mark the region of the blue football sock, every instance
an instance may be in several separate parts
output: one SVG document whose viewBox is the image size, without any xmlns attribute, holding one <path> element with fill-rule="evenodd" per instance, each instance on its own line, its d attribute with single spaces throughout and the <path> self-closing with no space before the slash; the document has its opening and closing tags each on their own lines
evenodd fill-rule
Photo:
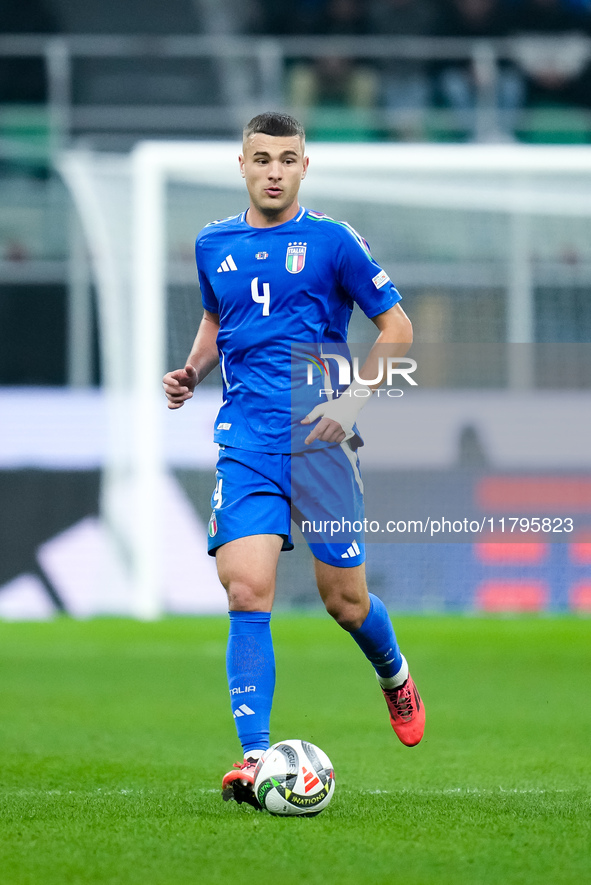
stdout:
<svg viewBox="0 0 591 885">
<path fill-rule="evenodd" d="M 226 658 L 226 663 L 232 710 L 239 738 L 246 756 L 250 750 L 269 748 L 270 716 L 275 683 L 275 664 L 270 625 L 271 612 L 254 612 L 232 611 L 230 615 L 230 627 Z"/>
<path fill-rule="evenodd" d="M 373 594 L 369 594 L 370 604 L 370 609 L 365 621 L 359 629 L 351 632 L 351 635 L 375 669 L 378 676 L 386 678 L 395 676 L 401 669 L 403 660 L 389 615 L 383 602 Z"/>
</svg>

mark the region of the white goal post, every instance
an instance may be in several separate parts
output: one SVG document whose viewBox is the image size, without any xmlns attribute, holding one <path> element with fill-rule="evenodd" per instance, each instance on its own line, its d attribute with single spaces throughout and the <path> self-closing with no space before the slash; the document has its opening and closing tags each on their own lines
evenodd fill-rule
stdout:
<svg viewBox="0 0 591 885">
<path fill-rule="evenodd" d="M 141 618 L 154 618 L 162 614 L 162 572 L 160 483 L 168 468 L 162 433 L 164 405 L 161 382 L 166 366 L 167 289 L 169 282 L 167 187 L 177 183 L 238 193 L 245 205 L 244 184 L 237 171 L 238 142 L 143 142 L 126 156 L 70 151 L 61 157 L 60 168 L 76 203 L 86 235 L 101 304 L 101 347 L 105 385 L 112 394 L 113 444 L 106 469 L 103 496 L 103 520 L 124 534 L 132 579 L 131 612 Z M 419 208 L 428 212 L 487 213 L 502 218 L 507 229 L 506 260 L 506 341 L 527 343 L 535 339 L 531 260 L 533 249 L 531 219 L 591 219 L 591 148 L 512 145 L 309 144 L 311 166 L 301 192 L 304 205 L 322 210 L 335 199 L 363 205 L 379 227 L 381 215 L 393 207 L 400 209 L 400 226 L 405 225 L 405 212 Z M 122 480 L 127 484 L 131 503 L 127 520 L 115 513 Z M 527 384 L 527 367 L 520 366 L 521 382 Z M 186 232 L 190 239 L 198 233 L 197 229 Z M 591 254 L 584 257 L 591 267 Z"/>
</svg>

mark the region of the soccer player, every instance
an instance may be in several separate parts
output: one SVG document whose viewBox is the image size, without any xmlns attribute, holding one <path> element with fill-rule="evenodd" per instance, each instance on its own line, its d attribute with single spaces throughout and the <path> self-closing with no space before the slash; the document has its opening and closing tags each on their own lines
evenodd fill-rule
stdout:
<svg viewBox="0 0 591 885">
<path fill-rule="evenodd" d="M 209 553 L 215 556 L 219 578 L 228 594 L 230 625 L 227 653 L 227 672 L 233 716 L 245 758 L 223 777 L 222 797 L 258 806 L 253 789 L 255 764 L 269 744 L 270 716 L 275 683 L 275 665 L 270 623 L 279 553 L 292 547 L 290 530 L 291 506 L 304 517 L 317 512 L 363 514 L 363 498 L 356 448 L 361 442 L 354 422 L 360 406 L 383 381 L 381 353 L 401 358 L 412 342 L 412 326 L 399 304 L 400 296 L 384 271 L 374 262 L 366 242 L 348 225 L 300 206 L 298 192 L 308 168 L 303 127 L 289 115 L 267 112 L 254 118 L 245 128 L 239 166 L 249 194 L 249 206 L 242 214 L 207 225 L 196 239 L 196 256 L 204 313 L 185 367 L 166 374 L 162 381 L 170 409 L 180 408 L 207 374 L 219 363 L 225 390 L 214 433 L 219 452 L 209 531 Z M 388 707 L 392 727 L 403 744 L 413 747 L 423 738 L 425 711 L 383 602 L 366 588 L 364 537 L 357 535 L 344 541 L 316 535 L 307 540 L 312 551 L 317 587 L 328 612 L 352 637 L 373 666 Z M 340 396 L 332 396 L 325 380 L 316 407 L 292 408 L 294 349 L 302 348 L 310 364 L 327 368 L 326 350 L 342 354 L 353 304 L 357 303 L 377 327 L 377 338 L 358 374 Z M 314 389 L 295 385 L 308 396 Z"/>
</svg>

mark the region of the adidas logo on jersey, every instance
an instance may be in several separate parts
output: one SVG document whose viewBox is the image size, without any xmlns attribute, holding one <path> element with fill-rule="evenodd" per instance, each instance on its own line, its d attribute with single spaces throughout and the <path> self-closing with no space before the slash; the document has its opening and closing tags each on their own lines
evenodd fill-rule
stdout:
<svg viewBox="0 0 591 885">
<path fill-rule="evenodd" d="M 357 556 L 361 554 L 360 548 L 355 540 L 354 540 L 351 546 L 347 550 L 347 551 L 341 554 L 341 558 L 352 558 Z"/>
<path fill-rule="evenodd" d="M 220 266 L 217 270 L 218 274 L 219 273 L 230 271 L 235 271 L 238 269 L 231 255 L 228 255 L 224 260 Z"/>
</svg>

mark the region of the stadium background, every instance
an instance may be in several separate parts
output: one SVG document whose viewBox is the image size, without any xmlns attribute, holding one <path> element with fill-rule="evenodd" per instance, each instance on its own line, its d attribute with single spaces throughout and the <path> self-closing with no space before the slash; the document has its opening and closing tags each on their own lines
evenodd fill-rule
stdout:
<svg viewBox="0 0 591 885">
<path fill-rule="evenodd" d="M 280 4 L 256 2 L 85 3 L 4 2 L 0 11 L 0 386 L 0 618 L 48 618 L 61 609 L 81 617 L 99 612 L 126 613 L 125 582 L 92 583 L 103 550 L 96 535 L 106 431 L 98 299 L 86 244 L 58 163 L 67 148 L 126 154 L 142 139 L 237 139 L 244 119 L 271 106 L 295 112 L 307 126 L 311 142 L 356 143 L 361 167 L 366 143 L 589 144 L 591 137 L 591 12 L 583 0 L 448 0 L 387 0 Z M 384 210 L 377 237 L 370 238 L 376 256 L 400 288 L 419 340 L 441 349 L 425 385 L 435 407 L 438 388 L 464 396 L 465 408 L 452 420 L 444 414 L 432 447 L 400 459 L 394 475 L 400 510 L 425 494 L 436 509 L 456 499 L 458 508 L 511 517 L 498 505 L 499 495 L 526 516 L 576 517 L 577 530 L 568 544 L 530 537 L 525 544 L 379 544 L 370 548 L 369 581 L 391 608 L 413 611 L 591 611 L 591 507 L 588 412 L 591 260 L 587 230 L 559 219 L 537 229 L 531 253 L 534 316 L 529 336 L 511 337 L 504 265 L 512 234 L 483 216 L 477 221 L 408 209 L 404 216 Z M 186 528 L 184 561 L 167 572 L 163 609 L 176 613 L 223 611 L 224 599 L 203 549 L 215 452 L 208 439 L 220 382 L 215 376 L 177 424 L 166 508 Z M 198 296 L 192 263 L 192 239 L 203 222 L 242 209 L 243 199 L 172 187 L 169 363 L 176 366 L 187 351 L 198 316 Z M 503 371 L 502 347 L 530 347 L 539 370 L 529 390 L 546 409 L 547 425 L 523 422 L 508 458 L 494 430 L 510 383 Z M 300 544 L 281 561 L 279 606 L 290 610 L 317 606 L 307 554 Z M 426 226 L 449 233 L 443 245 L 447 266 L 421 250 L 421 232 Z M 316 206 L 361 225 L 344 199 Z M 469 371 L 458 371 L 453 346 L 468 347 Z M 372 330 L 355 319 L 350 339 L 363 342 Z M 380 469 L 369 459 L 363 465 L 369 484 Z M 572 403 L 567 419 L 557 408 Z"/>
</svg>

